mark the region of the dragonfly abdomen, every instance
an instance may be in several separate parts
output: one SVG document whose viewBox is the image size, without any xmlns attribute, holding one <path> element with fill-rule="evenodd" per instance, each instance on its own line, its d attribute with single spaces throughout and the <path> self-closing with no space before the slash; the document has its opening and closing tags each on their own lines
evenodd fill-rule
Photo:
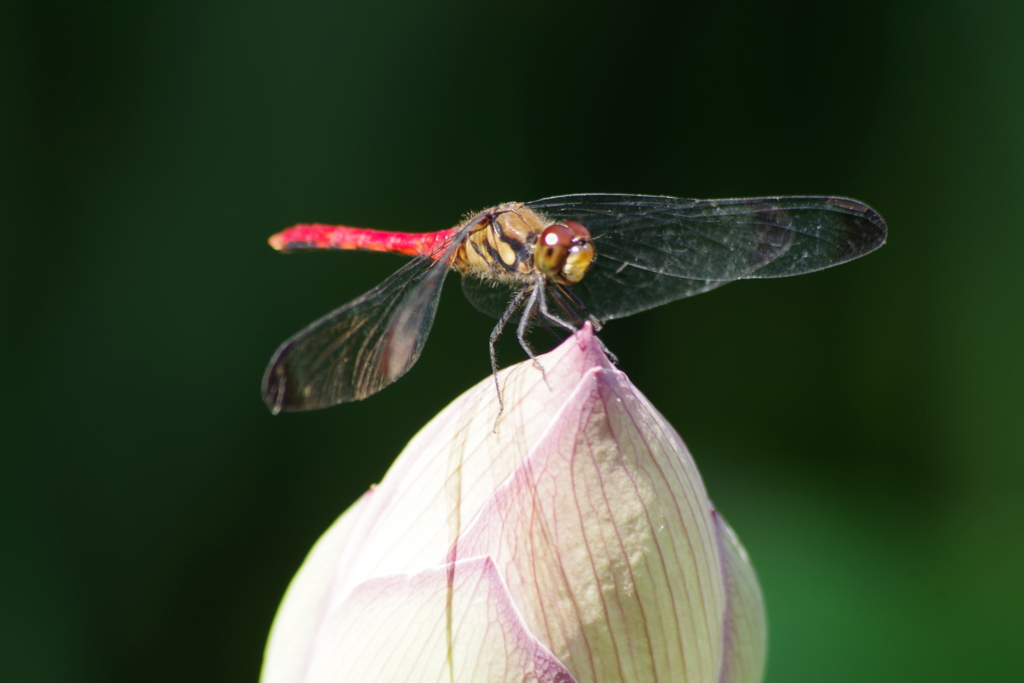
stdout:
<svg viewBox="0 0 1024 683">
<path fill-rule="evenodd" d="M 299 224 L 274 235 L 267 241 L 277 251 L 288 252 L 310 249 L 329 249 L 364 250 L 393 253 L 410 256 L 431 255 L 436 259 L 442 257 L 443 249 L 457 232 L 458 228 L 429 233 L 406 233 L 376 230 L 337 225 L 309 224 Z"/>
</svg>

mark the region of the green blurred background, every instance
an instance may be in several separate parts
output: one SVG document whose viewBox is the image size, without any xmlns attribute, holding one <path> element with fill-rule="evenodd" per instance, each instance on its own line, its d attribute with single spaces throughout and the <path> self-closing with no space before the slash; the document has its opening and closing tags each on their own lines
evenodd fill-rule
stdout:
<svg viewBox="0 0 1024 683">
<path fill-rule="evenodd" d="M 469 307 L 451 278 L 423 358 L 407 377 L 371 400 L 319 413 L 271 417 L 259 398 L 259 379 L 274 347 L 298 328 L 384 279 L 402 260 L 375 254 L 278 255 L 265 244 L 268 235 L 301 220 L 434 231 L 493 203 L 588 190 L 712 197 L 813 193 L 853 196 L 874 205 L 890 223 L 888 246 L 841 268 L 788 280 L 745 282 L 608 325 L 604 338 L 633 380 L 687 439 L 716 502 L 743 539 L 761 576 L 771 624 L 768 682 L 1020 681 L 1024 630 L 1024 268 L 1024 37 L 1024 3 L 612 2 L 124 2 L 98 2 L 8 2 L 0 6 L 0 319 L 3 389 L 0 396 L 0 677 L 5 681 L 255 681 L 270 620 L 288 581 L 319 534 L 371 484 L 427 418 L 489 372 L 485 340 L 493 322 Z M 506 342 L 505 363 L 522 357 Z"/>
</svg>

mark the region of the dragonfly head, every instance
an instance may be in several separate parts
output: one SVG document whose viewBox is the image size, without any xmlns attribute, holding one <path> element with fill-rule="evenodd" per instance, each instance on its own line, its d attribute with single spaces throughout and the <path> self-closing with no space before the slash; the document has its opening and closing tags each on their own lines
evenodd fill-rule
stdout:
<svg viewBox="0 0 1024 683">
<path fill-rule="evenodd" d="M 544 229 L 537 243 L 534 254 L 534 264 L 544 275 L 561 284 L 574 284 L 582 279 L 593 260 L 595 254 L 591 235 L 585 226 L 575 221 L 565 221 L 564 223 L 551 225 Z"/>
</svg>

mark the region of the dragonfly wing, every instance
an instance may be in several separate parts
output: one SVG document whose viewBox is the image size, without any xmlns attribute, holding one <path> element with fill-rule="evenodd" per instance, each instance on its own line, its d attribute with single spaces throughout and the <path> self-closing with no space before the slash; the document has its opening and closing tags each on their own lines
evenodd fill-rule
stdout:
<svg viewBox="0 0 1024 683">
<path fill-rule="evenodd" d="M 266 370 L 263 380 L 263 398 L 272 412 L 317 409 L 366 398 L 387 386 L 406 373 L 418 359 L 431 327 L 447 271 L 446 260 L 423 255 L 407 264 L 378 286 L 314 322 L 287 340 L 277 349 Z"/>
<path fill-rule="evenodd" d="M 604 320 L 628 315 L 680 298 L 697 294 L 741 278 L 789 276 L 814 271 L 853 259 L 881 246 L 886 236 L 885 224 L 876 212 L 855 200 L 825 197 L 795 197 L 713 200 L 698 200 L 636 195 L 570 195 L 539 200 L 527 204 L 553 221 L 575 220 L 585 224 L 594 236 L 597 258 L 585 278 L 571 289 L 593 314 Z"/>
<path fill-rule="evenodd" d="M 469 275 L 462 275 L 462 289 L 468 301 L 478 310 L 494 318 L 501 318 L 507 310 L 516 292 L 510 285 L 504 283 L 486 280 Z"/>
</svg>

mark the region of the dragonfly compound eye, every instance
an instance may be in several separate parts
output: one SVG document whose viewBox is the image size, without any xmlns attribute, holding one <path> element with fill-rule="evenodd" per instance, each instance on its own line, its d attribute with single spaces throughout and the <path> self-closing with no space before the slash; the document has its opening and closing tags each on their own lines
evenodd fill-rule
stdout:
<svg viewBox="0 0 1024 683">
<path fill-rule="evenodd" d="M 581 281 L 594 257 L 594 249 L 590 233 L 583 224 L 573 221 L 567 221 L 563 224 L 555 224 L 548 226 L 542 233 L 534 252 L 534 263 L 538 270 L 556 282 L 563 284 L 571 284 Z"/>
</svg>

